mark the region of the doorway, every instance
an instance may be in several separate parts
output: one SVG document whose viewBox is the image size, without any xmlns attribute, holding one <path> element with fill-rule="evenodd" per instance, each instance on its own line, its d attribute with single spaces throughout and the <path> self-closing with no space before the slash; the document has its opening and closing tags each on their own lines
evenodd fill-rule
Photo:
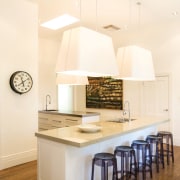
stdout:
<svg viewBox="0 0 180 180">
<path fill-rule="evenodd" d="M 169 117 L 169 77 L 168 75 L 165 75 L 161 76 L 156 76 L 156 80 L 155 81 L 151 81 L 143 82 L 142 84 L 142 88 L 141 108 L 142 112 L 140 113 L 144 116 L 155 116 L 162 117 L 168 119 Z M 159 128 L 159 130 L 165 130 L 169 131 L 170 127 L 169 128 L 169 123 L 168 123 L 161 125 Z"/>
</svg>

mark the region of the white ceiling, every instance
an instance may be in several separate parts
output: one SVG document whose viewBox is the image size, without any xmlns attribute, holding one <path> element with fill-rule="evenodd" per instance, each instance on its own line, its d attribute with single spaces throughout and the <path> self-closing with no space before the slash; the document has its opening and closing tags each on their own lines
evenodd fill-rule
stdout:
<svg viewBox="0 0 180 180">
<path fill-rule="evenodd" d="M 153 25 L 157 24 L 176 20 L 180 20 L 180 0 L 37 0 L 39 7 L 39 23 L 41 23 L 56 17 L 64 13 L 68 13 L 72 15 L 81 19 L 80 23 L 77 23 L 57 31 L 47 29 L 39 26 L 39 36 L 57 36 L 65 30 L 72 27 L 81 25 L 107 33 L 114 33 L 113 31 L 109 32 L 102 27 L 112 24 L 120 28 L 120 31 L 126 30 L 126 28 L 132 28 L 141 26 Z M 173 12 L 178 12 L 177 16 L 172 15 Z M 141 2 L 141 6 L 137 5 L 137 2 Z"/>
</svg>

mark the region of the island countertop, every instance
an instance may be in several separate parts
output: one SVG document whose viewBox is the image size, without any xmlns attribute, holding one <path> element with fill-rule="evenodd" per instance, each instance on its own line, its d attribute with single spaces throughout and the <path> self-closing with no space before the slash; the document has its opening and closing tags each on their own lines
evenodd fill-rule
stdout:
<svg viewBox="0 0 180 180">
<path fill-rule="evenodd" d="M 94 116 L 98 116 L 101 114 L 97 112 L 93 112 L 79 111 L 69 111 L 55 110 L 40 110 L 37 112 L 42 113 L 51 114 L 68 115 L 66 116 L 70 115 L 68 116 L 83 117 Z"/>
<path fill-rule="evenodd" d="M 158 125 L 169 121 L 169 119 L 155 118 L 151 117 L 147 118 L 136 118 L 136 120 L 129 122 L 121 123 L 105 121 L 101 121 L 92 124 L 96 124 L 97 126 L 101 126 L 102 129 L 100 131 L 92 133 L 85 133 L 80 131 L 78 127 L 79 126 L 74 126 L 62 128 L 59 128 L 35 133 L 36 137 L 42 138 L 60 143 L 77 147 L 82 147 L 97 143 L 97 142 L 101 142 L 101 141 L 110 139 L 115 137 L 133 132 L 139 130 L 149 127 Z"/>
</svg>

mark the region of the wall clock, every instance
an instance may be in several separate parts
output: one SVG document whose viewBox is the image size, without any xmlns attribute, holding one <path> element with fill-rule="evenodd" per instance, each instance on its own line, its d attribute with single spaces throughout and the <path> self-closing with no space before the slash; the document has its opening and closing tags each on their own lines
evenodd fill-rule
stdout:
<svg viewBox="0 0 180 180">
<path fill-rule="evenodd" d="M 13 73 L 10 78 L 10 86 L 14 92 L 15 92 L 19 94 L 27 93 L 32 88 L 33 82 L 32 78 L 30 74 L 24 71 L 17 71 Z"/>
</svg>

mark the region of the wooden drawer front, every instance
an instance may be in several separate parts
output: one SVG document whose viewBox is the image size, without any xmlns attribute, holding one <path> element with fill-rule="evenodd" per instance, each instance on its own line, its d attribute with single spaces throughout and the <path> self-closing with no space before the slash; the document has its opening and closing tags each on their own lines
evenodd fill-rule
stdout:
<svg viewBox="0 0 180 180">
<path fill-rule="evenodd" d="M 39 124 L 48 124 L 46 125 L 50 124 L 49 119 L 46 117 L 39 117 Z"/>
<path fill-rule="evenodd" d="M 39 131 L 43 130 L 47 130 L 50 129 L 50 125 L 49 124 L 45 124 L 39 123 L 38 125 Z"/>
<path fill-rule="evenodd" d="M 81 117 L 71 116 L 64 116 L 64 119 L 67 120 L 74 121 L 78 121 L 82 119 Z"/>
<path fill-rule="evenodd" d="M 49 118 L 49 114 L 42 113 L 38 113 L 38 117 L 41 118 Z"/>
<path fill-rule="evenodd" d="M 68 126 L 72 126 L 76 125 L 81 124 L 81 120 L 79 118 L 77 119 L 73 119 L 75 118 L 71 119 L 71 117 L 67 117 L 69 118 L 66 118 L 65 122 L 64 120 L 64 124 L 67 128 Z"/>
<path fill-rule="evenodd" d="M 58 119 L 56 120 L 57 119 L 52 119 L 51 123 L 51 127 L 54 128 L 60 128 L 64 126 L 64 125 L 63 121 Z"/>
<path fill-rule="evenodd" d="M 54 120 L 57 121 L 64 121 L 64 117 L 60 115 L 52 115 L 48 118 L 52 121 Z"/>
</svg>

